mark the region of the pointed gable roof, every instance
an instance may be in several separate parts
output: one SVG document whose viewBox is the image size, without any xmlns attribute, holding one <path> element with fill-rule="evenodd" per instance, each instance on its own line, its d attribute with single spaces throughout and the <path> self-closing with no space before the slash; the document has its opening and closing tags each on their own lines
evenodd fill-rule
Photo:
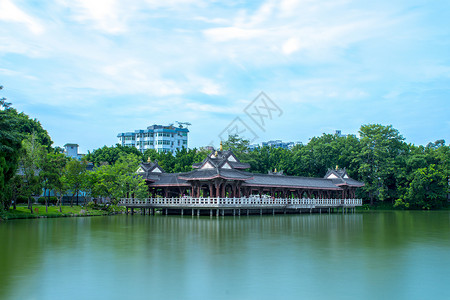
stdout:
<svg viewBox="0 0 450 300">
<path fill-rule="evenodd" d="M 214 168 L 244 169 L 250 168 L 250 164 L 240 162 L 238 158 L 229 150 L 225 151 L 213 151 L 200 163 L 195 163 L 191 166 L 195 169 Z"/>
<path fill-rule="evenodd" d="M 160 174 L 165 173 L 165 172 L 161 166 L 160 167 L 157 161 L 153 162 L 141 162 L 136 172 L 137 174 L 141 176 L 145 179 L 151 181 L 159 180 L 159 178 L 158 174 Z"/>
<path fill-rule="evenodd" d="M 230 150 L 222 151 L 216 151 L 214 150 L 200 163 L 193 164 L 193 171 L 178 175 L 181 180 L 204 180 L 216 178 L 222 178 L 236 180 L 245 180 L 253 178 L 253 175 L 241 171 L 241 169 L 246 169 L 250 167 L 250 165 L 245 163 L 241 163 L 235 155 Z"/>
<path fill-rule="evenodd" d="M 345 185 L 355 187 L 360 187 L 364 186 L 364 183 L 358 181 L 351 178 L 350 177 L 347 172 L 345 168 L 343 169 L 339 169 L 337 168 L 336 170 L 330 169 L 328 171 L 324 177 L 324 178 L 332 181 L 335 185 L 339 186 L 343 186 Z"/>
</svg>

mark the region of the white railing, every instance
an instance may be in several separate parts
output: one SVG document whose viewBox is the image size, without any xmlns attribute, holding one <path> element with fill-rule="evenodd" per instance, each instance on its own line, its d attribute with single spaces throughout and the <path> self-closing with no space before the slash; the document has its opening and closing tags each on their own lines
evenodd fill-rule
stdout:
<svg viewBox="0 0 450 300">
<path fill-rule="evenodd" d="M 301 198 L 281 198 L 259 197 L 224 198 L 214 198 L 206 197 L 202 198 L 184 197 L 179 198 L 147 198 L 143 199 L 133 198 L 122 198 L 119 203 L 119 205 L 126 206 L 141 206 L 162 207 L 166 207 L 170 206 L 175 207 L 256 207 L 278 207 L 295 208 L 306 207 L 310 208 L 321 207 L 353 207 L 362 205 L 362 199 L 323 199 Z"/>
</svg>

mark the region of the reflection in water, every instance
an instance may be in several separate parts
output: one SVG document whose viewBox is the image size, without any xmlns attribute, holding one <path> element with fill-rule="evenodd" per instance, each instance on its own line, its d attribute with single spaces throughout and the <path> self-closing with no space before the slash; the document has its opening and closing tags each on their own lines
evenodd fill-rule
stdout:
<svg viewBox="0 0 450 300">
<path fill-rule="evenodd" d="M 0 299 L 89 299 L 94 298 L 123 299 L 147 299 L 151 296 L 156 299 L 272 299 L 276 298 L 291 299 L 355 298 L 378 299 L 384 297 L 400 299 L 450 298 L 445 279 L 449 277 L 450 255 L 449 212 L 404 212 L 398 211 L 357 214 L 331 214 L 222 217 L 160 216 L 125 216 L 12 221 L 0 224 L 0 281 Z"/>
</svg>

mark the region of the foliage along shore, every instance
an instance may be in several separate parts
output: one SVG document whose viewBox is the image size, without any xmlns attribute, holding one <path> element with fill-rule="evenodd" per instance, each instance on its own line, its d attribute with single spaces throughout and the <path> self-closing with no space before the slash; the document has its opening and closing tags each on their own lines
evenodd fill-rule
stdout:
<svg viewBox="0 0 450 300">
<path fill-rule="evenodd" d="M 16 209 L 11 208 L 0 213 L 0 220 L 26 219 L 45 218 L 74 217 L 106 216 L 125 213 L 124 207 L 113 206 L 105 207 L 86 205 L 88 206 L 62 206 L 60 212 L 60 208 L 55 206 L 49 206 L 47 213 L 45 205 L 35 205 L 32 214 L 27 206 L 17 206 Z"/>
<path fill-rule="evenodd" d="M 104 209 L 91 207 L 91 208 L 80 206 L 62 206 L 62 212 L 59 211 L 59 207 L 54 206 L 48 208 L 48 212 L 45 211 L 45 205 L 36 205 L 34 208 L 34 213 L 31 213 L 27 206 L 17 206 L 16 210 L 11 208 L 8 210 L 0 213 L 0 222 L 3 221 L 19 219 L 55 218 L 68 217 L 81 217 L 104 216 L 108 216 L 120 214 L 125 214 L 125 207 L 109 206 L 108 209 Z M 404 210 L 403 208 L 399 208 L 389 203 L 382 203 L 377 205 L 373 205 L 365 204 L 360 207 L 356 207 L 356 211 L 361 212 Z M 450 205 L 446 205 L 434 210 L 450 210 Z"/>
</svg>

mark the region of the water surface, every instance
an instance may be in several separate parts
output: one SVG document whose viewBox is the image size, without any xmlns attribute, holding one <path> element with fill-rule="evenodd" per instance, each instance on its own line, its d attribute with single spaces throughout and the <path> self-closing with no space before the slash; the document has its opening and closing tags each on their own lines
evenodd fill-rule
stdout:
<svg viewBox="0 0 450 300">
<path fill-rule="evenodd" d="M 450 212 L 408 212 L 394 211 L 350 214 L 315 214 L 237 217 L 145 216 L 125 216 L 23 220 L 16 220 L 0 224 L 0 299 L 332 299 L 450 299 Z"/>
</svg>

